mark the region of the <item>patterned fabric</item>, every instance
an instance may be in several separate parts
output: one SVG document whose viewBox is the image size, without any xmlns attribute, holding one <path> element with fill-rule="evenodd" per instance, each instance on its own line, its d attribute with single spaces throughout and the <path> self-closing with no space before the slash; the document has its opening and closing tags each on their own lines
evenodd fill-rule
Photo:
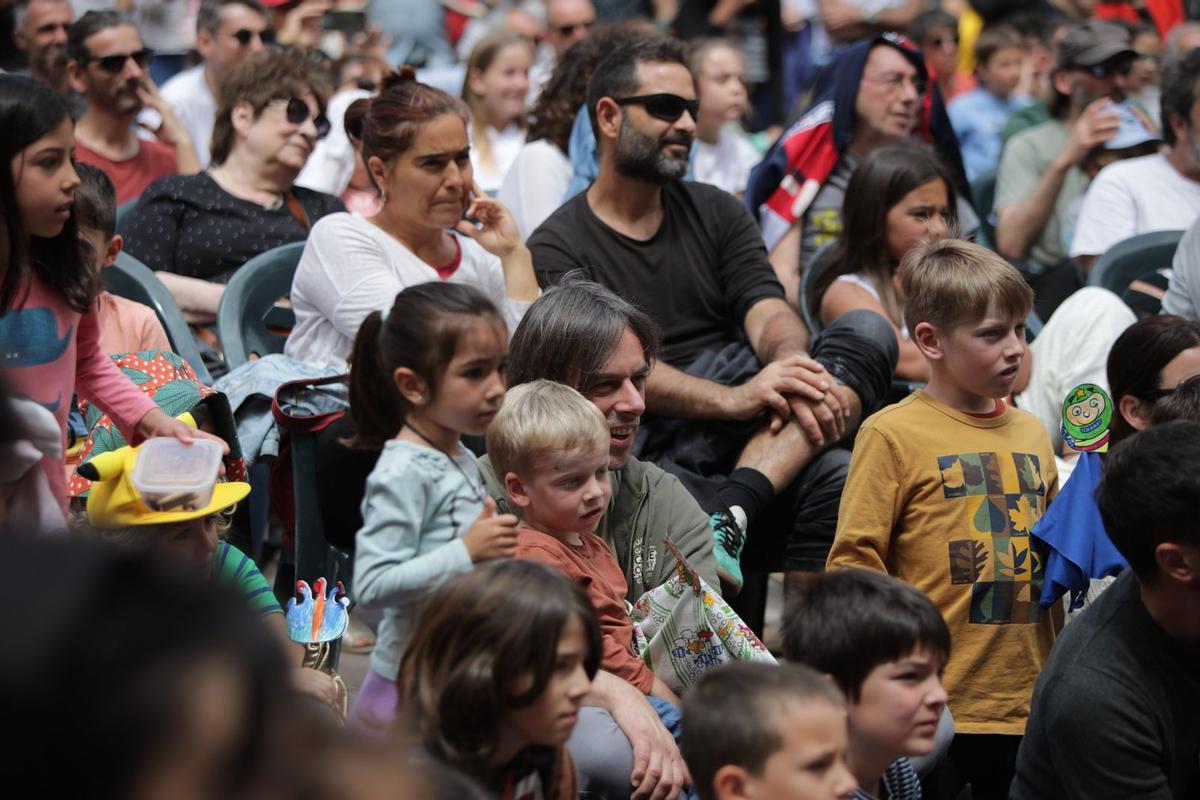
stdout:
<svg viewBox="0 0 1200 800">
<path fill-rule="evenodd" d="M 255 612 L 261 616 L 266 616 L 283 612 L 267 581 L 253 561 L 240 550 L 227 542 L 221 541 L 217 545 L 213 558 L 211 575 L 214 581 L 236 587 Z"/>
<path fill-rule="evenodd" d="M 919 778 L 909 759 L 902 757 L 891 764 L 882 777 L 884 791 L 881 798 L 876 798 L 861 789 L 856 789 L 851 800 L 880 800 L 885 797 L 889 800 L 921 800 L 923 795 Z"/>
<path fill-rule="evenodd" d="M 189 412 L 210 421 L 215 433 L 225 440 L 230 448 L 230 455 L 225 458 L 226 479 L 230 481 L 245 481 L 246 472 L 232 415 L 225 395 L 201 383 L 188 363 L 177 354 L 155 350 L 115 355 L 113 359 L 119 369 L 166 413 L 173 417 Z M 81 400 L 80 407 L 89 433 L 75 460 L 68 464 L 68 497 L 85 497 L 91 482 L 74 473 L 74 468 L 98 454 L 118 449 L 129 444 L 107 415 L 96 406 Z"/>
<path fill-rule="evenodd" d="M 814 89 L 813 100 L 806 113 L 781 136 L 751 173 L 745 197 L 748 206 L 758 219 L 769 251 L 794 223 L 802 218 L 817 192 L 825 182 L 840 156 L 846 152 L 853 136 L 857 92 L 870 51 L 879 44 L 893 47 L 912 63 L 922 78 L 929 78 L 921 53 L 910 40 L 893 32 L 853 44 L 842 51 L 822 72 Z M 936 84 L 931 82 L 924 100 L 915 136 L 921 140 L 932 143 L 955 177 L 955 182 L 962 192 L 967 187 L 957 143 Z"/>
</svg>

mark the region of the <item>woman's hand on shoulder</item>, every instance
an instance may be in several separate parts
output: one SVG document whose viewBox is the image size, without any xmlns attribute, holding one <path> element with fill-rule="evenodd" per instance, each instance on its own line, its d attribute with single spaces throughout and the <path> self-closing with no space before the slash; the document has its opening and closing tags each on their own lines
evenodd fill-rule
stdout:
<svg viewBox="0 0 1200 800">
<path fill-rule="evenodd" d="M 473 239 L 488 252 L 502 259 L 524 246 L 518 226 L 508 209 L 498 201 L 486 195 L 478 184 L 473 184 L 474 196 L 464 215 L 469 219 L 460 220 L 455 228 L 458 232 Z M 469 220 L 478 220 L 478 226 Z"/>
</svg>

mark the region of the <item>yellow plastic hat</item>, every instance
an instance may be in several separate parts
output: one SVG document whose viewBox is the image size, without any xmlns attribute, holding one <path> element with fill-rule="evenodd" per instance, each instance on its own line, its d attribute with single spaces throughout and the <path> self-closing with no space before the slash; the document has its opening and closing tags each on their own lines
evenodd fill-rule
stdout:
<svg viewBox="0 0 1200 800">
<path fill-rule="evenodd" d="M 219 482 L 215 484 L 210 502 L 200 508 L 184 508 L 168 510 L 154 510 L 146 505 L 131 479 L 137 460 L 139 448 L 126 446 L 116 450 L 100 454 L 78 468 L 77 472 L 92 481 L 86 507 L 89 522 L 99 528 L 116 528 L 128 526 L 176 523 L 206 517 L 235 505 L 249 494 L 251 486 L 244 482 Z M 194 423 L 186 413 L 179 418 L 194 427 Z"/>
</svg>

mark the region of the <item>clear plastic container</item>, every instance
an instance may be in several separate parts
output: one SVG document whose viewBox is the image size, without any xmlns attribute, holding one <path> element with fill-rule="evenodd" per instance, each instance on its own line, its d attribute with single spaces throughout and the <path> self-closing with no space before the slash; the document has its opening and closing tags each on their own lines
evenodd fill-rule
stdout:
<svg viewBox="0 0 1200 800">
<path fill-rule="evenodd" d="M 197 438 L 190 445 L 173 438 L 161 437 L 148 440 L 139 449 L 137 462 L 131 479 L 144 504 L 152 511 L 188 511 L 204 508 L 210 502 L 219 472 L 222 450 L 220 444 L 211 440 Z"/>
</svg>

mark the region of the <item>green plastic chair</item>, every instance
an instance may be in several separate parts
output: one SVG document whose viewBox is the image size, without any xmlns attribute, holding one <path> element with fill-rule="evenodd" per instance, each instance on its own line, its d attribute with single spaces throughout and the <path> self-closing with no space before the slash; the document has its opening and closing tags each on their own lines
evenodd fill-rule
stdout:
<svg viewBox="0 0 1200 800">
<path fill-rule="evenodd" d="M 978 243 L 991 248 L 995 248 L 995 230 L 993 216 L 993 210 L 997 181 L 997 170 L 991 170 L 976 177 L 971 186 L 972 199 L 980 222 L 977 238 Z"/>
<path fill-rule="evenodd" d="M 824 328 L 818 316 L 810 311 L 810 302 L 816 283 L 823 273 L 829 269 L 833 263 L 833 257 L 836 250 L 836 241 L 819 249 L 801 276 L 799 299 L 802 317 L 811 334 L 814 336 Z"/>
<path fill-rule="evenodd" d="M 231 370 L 247 362 L 252 355 L 264 355 L 282 352 L 287 336 L 295 322 L 294 313 L 289 309 L 276 306 L 277 301 L 289 295 L 293 278 L 305 244 L 301 241 L 283 245 L 256 256 L 235 271 L 222 296 L 217 315 L 217 330 L 226 362 Z"/>
<path fill-rule="evenodd" d="M 211 385 L 212 379 L 204 363 L 192 333 L 172 294 L 150 269 L 136 258 L 123 251 L 117 257 L 113 265 L 102 272 L 107 288 L 113 294 L 146 305 L 153 309 L 166 332 L 174 352 L 183 358 L 192 367 L 200 381 L 206 385 Z"/>
<path fill-rule="evenodd" d="M 1103 287 L 1121 296 L 1133 281 L 1145 275 L 1171 266 L 1176 249 L 1184 231 L 1180 230 L 1166 230 L 1137 235 L 1121 241 L 1109 248 L 1094 264 L 1088 278 L 1087 285 Z"/>
<path fill-rule="evenodd" d="M 118 206 L 116 210 L 116 222 L 115 229 L 117 233 L 123 233 L 123 224 L 127 219 L 130 212 L 137 206 L 138 199 L 134 198 Z"/>
</svg>

